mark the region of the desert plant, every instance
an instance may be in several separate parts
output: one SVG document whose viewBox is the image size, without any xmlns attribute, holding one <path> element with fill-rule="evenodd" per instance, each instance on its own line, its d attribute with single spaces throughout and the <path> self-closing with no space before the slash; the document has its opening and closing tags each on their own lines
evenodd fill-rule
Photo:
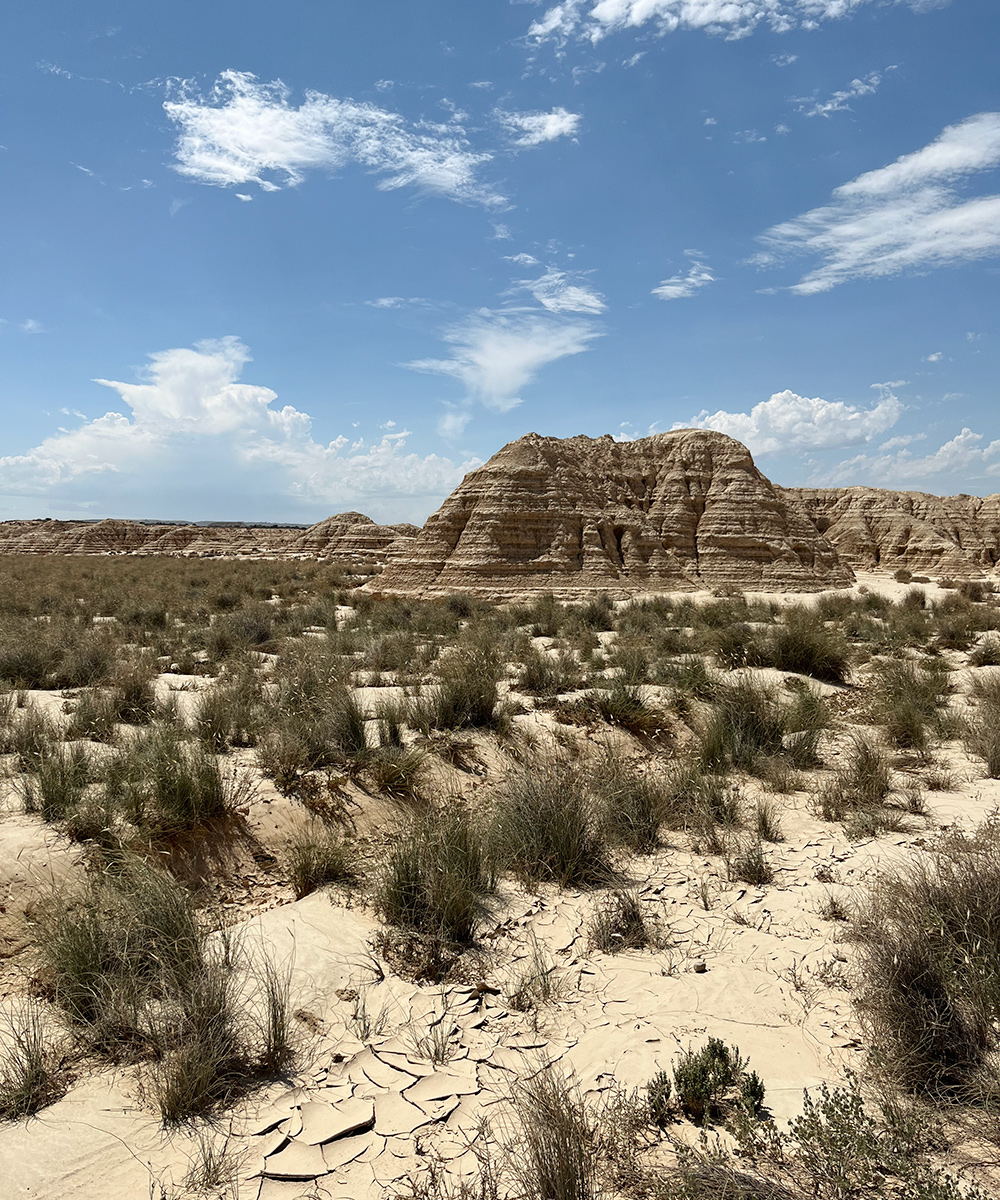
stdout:
<svg viewBox="0 0 1000 1200">
<path fill-rule="evenodd" d="M 352 854 L 349 847 L 342 835 L 322 825 L 315 825 L 302 830 L 290 843 L 285 854 L 285 866 L 297 900 L 328 884 L 347 882 L 354 878 L 355 870 Z"/>
<path fill-rule="evenodd" d="M 30 1001 L 8 1009 L 0 1026 L 0 1120 L 15 1120 L 32 1114 L 51 1103 L 60 1096 L 64 1088 L 52 1048 L 47 1044 L 42 1013 L 37 1003 Z"/>
<path fill-rule="evenodd" d="M 586 701 L 600 717 L 607 722 L 625 729 L 638 736 L 655 737 L 663 734 L 668 726 L 666 716 L 650 705 L 644 689 L 636 683 L 630 683 L 619 677 L 614 679 L 609 688 L 593 689 Z"/>
<path fill-rule="evenodd" d="M 838 770 L 836 776 L 821 789 L 818 799 L 819 813 L 827 820 L 843 821 L 860 812 L 875 812 L 885 805 L 892 789 L 892 771 L 886 752 L 873 738 L 856 733 L 851 739 L 846 761 Z"/>
<path fill-rule="evenodd" d="M 759 758 L 780 754 L 783 748 L 784 718 L 773 690 L 749 677 L 717 688 L 714 703 L 708 719 L 701 732 L 701 757 L 704 767 L 711 770 L 723 770 L 734 767 L 752 770 Z"/>
<path fill-rule="evenodd" d="M 257 674 L 250 668 L 245 667 L 222 677 L 199 696 L 194 718 L 194 727 L 199 736 L 216 752 L 223 752 L 232 747 L 254 746 L 258 741 L 262 722 L 261 706 L 264 696 L 262 684 Z"/>
<path fill-rule="evenodd" d="M 979 698 L 973 713 L 964 721 L 964 736 L 966 747 L 969 753 L 983 759 L 988 777 L 993 778 L 1000 778 L 1000 702 L 991 689 L 980 685 Z"/>
<path fill-rule="evenodd" d="M 418 795 L 418 784 L 426 763 L 426 755 L 420 750 L 403 748 L 389 744 L 381 746 L 371 754 L 367 762 L 367 770 L 375 786 L 379 791 L 393 799 L 414 801 Z"/>
<path fill-rule="evenodd" d="M 516 873 L 526 882 L 552 881 L 562 886 L 588 886 L 607 882 L 612 873 L 606 827 L 580 772 L 552 765 L 510 772 L 495 797 L 490 812 L 489 837 L 497 862 Z"/>
<path fill-rule="evenodd" d="M 672 1080 L 669 1072 L 661 1070 L 648 1081 L 646 1088 L 646 1093 L 650 1116 L 654 1124 L 663 1127 L 668 1123 L 671 1117 L 671 1106 Z"/>
<path fill-rule="evenodd" d="M 80 806 L 88 787 L 96 778 L 95 766 L 86 746 L 75 743 L 67 746 L 52 746 L 36 763 L 34 773 L 22 777 L 20 785 L 25 811 L 40 813 L 44 820 L 53 823 L 69 816 Z"/>
<path fill-rule="evenodd" d="M 701 1124 L 719 1113 L 725 1101 L 737 1098 L 751 1101 L 758 1113 L 763 1103 L 764 1089 L 755 1073 L 751 1077 L 746 1070 L 747 1064 L 736 1047 L 731 1047 L 718 1038 L 710 1037 L 707 1043 L 698 1050 L 689 1049 L 681 1054 L 674 1067 L 674 1088 L 681 1110 L 697 1124 Z"/>
<path fill-rule="evenodd" d="M 1000 666 L 1000 638 L 991 634 L 982 639 L 970 653 L 968 659 L 968 664 L 973 667 L 994 666 Z"/>
<path fill-rule="evenodd" d="M 951 833 L 932 854 L 882 876 L 854 917 L 851 932 L 858 945 L 859 1010 L 879 1059 L 905 1088 L 939 1098 L 977 1099 L 1000 1096 L 1000 1077 L 994 1060 L 999 1049 L 997 1021 L 1000 1016 L 1000 979 L 994 966 L 1000 954 L 1000 826 L 990 822 L 973 836 Z"/>
<path fill-rule="evenodd" d="M 507 992 L 507 1002 L 513 1011 L 538 1013 L 541 1008 L 560 999 L 564 991 L 563 979 L 556 973 L 556 967 L 533 931 L 529 931 L 528 956 L 522 963 L 511 982 Z"/>
<path fill-rule="evenodd" d="M 760 661 L 781 670 L 810 676 L 826 683 L 842 684 L 847 680 L 850 670 L 850 657 L 848 648 L 842 637 L 827 628 L 814 610 L 792 608 L 786 611 L 784 623 L 770 632 Z"/>
<path fill-rule="evenodd" d="M 403 832 L 384 864 L 375 892 L 375 905 L 385 920 L 393 925 L 462 946 L 472 943 L 480 921 L 487 911 L 487 901 L 495 886 L 494 875 L 477 829 L 463 809 L 455 808 L 449 811 L 432 812 L 415 819 Z"/>
<path fill-rule="evenodd" d="M 645 912 L 637 895 L 627 890 L 617 889 L 604 896 L 596 905 L 589 925 L 589 943 L 591 947 L 606 953 L 616 953 L 626 950 L 641 950 L 658 944 L 660 940 L 658 932 Z"/>
<path fill-rule="evenodd" d="M 763 798 L 757 801 L 753 811 L 754 826 L 758 842 L 764 841 L 774 843 L 783 842 L 784 838 L 776 805 L 771 801 Z"/>
<path fill-rule="evenodd" d="M 521 1085 L 515 1094 L 514 1109 L 519 1127 L 518 1141 L 520 1152 L 512 1161 L 512 1170 L 517 1182 L 517 1194 L 527 1200 L 598 1200 L 602 1192 L 600 1177 L 601 1158 L 599 1133 L 594 1114 L 589 1110 L 577 1088 L 554 1067 L 549 1067 Z"/>
<path fill-rule="evenodd" d="M 941 731 L 940 710 L 944 702 L 943 693 L 946 686 L 946 671 L 939 667 L 922 667 L 908 659 L 886 659 L 877 663 L 874 679 L 874 700 L 873 715 L 877 722 L 885 726 L 887 735 L 894 745 L 905 749 L 926 750 L 932 736 L 939 736 Z"/>
<path fill-rule="evenodd" d="M 601 822 L 611 843 L 623 846 L 639 854 L 649 854 L 659 844 L 659 831 L 664 819 L 668 802 L 667 788 L 652 773 L 642 774 L 633 763 L 608 753 L 589 774 L 587 786 L 597 805 Z"/>
<path fill-rule="evenodd" d="M 729 852 L 729 873 L 731 879 L 740 880 L 758 886 L 763 886 L 772 883 L 774 878 L 774 872 L 763 851 L 759 838 L 741 842 Z"/>
<path fill-rule="evenodd" d="M 493 727 L 497 722 L 499 702 L 499 684 L 502 668 L 499 656 L 494 649 L 478 645 L 462 645 L 438 661 L 439 682 L 426 699 L 431 726 L 438 729 L 486 728 Z"/>
</svg>

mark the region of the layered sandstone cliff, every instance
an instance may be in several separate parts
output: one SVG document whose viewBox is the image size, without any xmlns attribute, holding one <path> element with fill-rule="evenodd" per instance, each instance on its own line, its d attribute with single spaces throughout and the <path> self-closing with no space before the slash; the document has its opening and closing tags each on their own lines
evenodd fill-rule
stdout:
<svg viewBox="0 0 1000 1200">
<path fill-rule="evenodd" d="M 783 488 L 778 490 L 807 514 L 817 531 L 833 544 L 842 560 L 858 569 L 892 571 L 905 568 L 914 573 L 965 576 L 992 569 L 1000 559 L 1000 494 L 983 497 L 964 495 L 941 497 L 923 493 L 859 487 L 821 489 Z"/>
<path fill-rule="evenodd" d="M 306 558 L 363 566 L 381 566 L 391 545 L 408 543 L 419 531 L 415 525 L 379 525 L 360 513 L 348 512 L 327 518 L 311 527 L 285 526 L 162 524 L 120 520 L 105 520 L 93 522 L 44 520 L 0 522 L 0 553 L 95 555 L 121 554 L 259 558 Z"/>
<path fill-rule="evenodd" d="M 487 464 L 468 475 L 413 541 L 392 551 L 383 574 L 368 586 L 381 591 L 431 596 L 462 590 L 498 599 L 543 590 L 565 597 L 596 589 L 623 596 L 641 591 L 733 586 L 766 590 L 811 590 L 846 585 L 853 574 L 795 502 L 775 487 L 756 468 L 748 449 L 733 439 L 712 431 L 680 430 L 622 444 L 608 437 L 559 439 L 531 434 L 505 446 Z"/>
</svg>

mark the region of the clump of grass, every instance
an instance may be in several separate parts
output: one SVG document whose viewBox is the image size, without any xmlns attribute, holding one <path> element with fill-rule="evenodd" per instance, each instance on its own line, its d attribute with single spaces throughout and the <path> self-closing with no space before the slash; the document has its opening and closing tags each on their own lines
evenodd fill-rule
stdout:
<svg viewBox="0 0 1000 1200">
<path fill-rule="evenodd" d="M 784 837 L 777 808 L 772 801 L 763 798 L 757 801 L 753 811 L 754 828 L 758 842 L 780 843 L 784 841 Z"/>
<path fill-rule="evenodd" d="M 328 884 L 349 882 L 355 877 L 355 866 L 351 849 L 342 835 L 322 825 L 315 825 L 303 830 L 289 845 L 285 854 L 285 865 L 296 899 L 300 899 Z"/>
<path fill-rule="evenodd" d="M 977 699 L 974 711 L 964 722 L 964 740 L 969 753 L 983 759 L 988 777 L 1000 779 L 1000 688 L 994 686 L 993 681 L 985 682 L 974 681 L 973 694 Z"/>
<path fill-rule="evenodd" d="M 776 756 L 782 752 L 785 727 L 784 717 L 773 690 L 749 677 L 718 687 L 710 715 L 701 732 L 701 763 L 707 770 L 722 771 L 735 767 L 752 771 L 760 758 Z"/>
<path fill-rule="evenodd" d="M 887 821 L 886 805 L 892 789 L 892 771 L 888 757 L 883 747 L 871 737 L 857 734 L 852 737 L 845 762 L 838 770 L 835 777 L 822 788 L 818 797 L 818 808 L 823 819 L 831 821 L 861 821 L 877 831 L 879 820 Z"/>
<path fill-rule="evenodd" d="M 26 1002 L 6 1013 L 0 1028 L 0 1120 L 16 1120 L 30 1115 L 49 1105 L 64 1092 L 64 1082 L 57 1067 L 55 1054 L 47 1043 L 41 1009 L 36 1002 Z"/>
<path fill-rule="evenodd" d="M 198 918 L 191 895 L 172 878 L 139 858 L 119 857 L 114 870 L 89 878 L 76 892 L 53 896 L 42 915 L 38 941 L 45 979 L 55 1001 L 91 1050 L 114 1060 L 155 1058 L 149 1086 L 164 1123 L 175 1123 L 211 1109 L 238 1094 L 290 1052 L 288 1002 L 277 975 L 265 968 L 262 976 L 243 961 L 229 938 L 212 941 Z M 253 1012 L 263 1008 L 263 1020 L 255 1022 Z"/>
<path fill-rule="evenodd" d="M 577 1088 L 551 1066 L 520 1086 L 514 1097 L 514 1108 L 519 1126 L 519 1155 L 511 1161 L 518 1188 L 517 1194 L 527 1200 L 599 1200 L 601 1193 L 601 1143 L 595 1115 L 589 1111 Z"/>
<path fill-rule="evenodd" d="M 633 763 L 609 753 L 590 773 L 587 785 L 599 808 L 602 822 L 609 841 L 639 854 L 649 854 L 659 845 L 659 833 L 668 805 L 668 793 L 662 782 L 651 772 L 642 774 Z"/>
<path fill-rule="evenodd" d="M 770 633 L 763 651 L 761 665 L 769 665 L 780 670 L 810 676 L 823 682 L 841 684 L 847 681 L 850 673 L 850 651 L 843 637 L 827 628 L 815 610 L 793 608 L 786 611 L 784 622 Z"/>
<path fill-rule="evenodd" d="M 106 788 L 137 824 L 144 823 L 163 830 L 186 828 L 224 815 L 238 804 L 247 790 L 247 778 L 225 777 L 216 757 L 202 743 L 188 739 L 173 725 L 161 724 L 155 726 L 119 753 L 106 770 Z"/>
<path fill-rule="evenodd" d="M 983 638 L 970 653 L 968 659 L 968 664 L 973 667 L 994 666 L 1000 666 L 1000 638 L 992 634 Z"/>
<path fill-rule="evenodd" d="M 1000 954 L 1000 825 L 989 823 L 973 836 L 953 832 L 933 853 L 881 877 L 852 921 L 852 935 L 858 945 L 859 1010 L 880 1061 L 904 1088 L 933 1098 L 982 1103 L 1000 1098 L 1000 1073 L 997 1068 L 1000 979 L 995 968 Z"/>
<path fill-rule="evenodd" d="M 920 666 L 908 659 L 887 659 L 879 662 L 875 670 L 873 715 L 877 722 L 885 726 L 887 735 L 893 744 L 903 749 L 926 751 L 933 737 L 941 735 L 942 727 L 940 711 L 944 703 L 943 693 L 946 686 L 946 669 L 939 667 L 928 668 Z"/>
<path fill-rule="evenodd" d="M 622 728 L 638 736 L 653 738 L 662 735 L 668 727 L 667 717 L 649 704 L 644 688 L 638 684 L 629 682 L 618 676 L 607 689 L 601 688 L 593 690 L 587 699 L 587 703 L 600 718 L 608 723 Z"/>
<path fill-rule="evenodd" d="M 494 799 L 490 813 L 489 836 L 498 864 L 513 871 L 527 883 L 553 882 L 563 886 L 592 886 L 607 882 L 612 874 L 607 828 L 580 772 L 551 765 L 510 772 Z"/>
<path fill-rule="evenodd" d="M 95 766 L 86 746 L 76 743 L 66 746 L 53 746 L 38 760 L 34 773 L 23 777 L 20 785 L 25 811 L 40 813 L 46 822 L 56 822 L 64 820 L 79 809 L 89 786 L 96 778 Z"/>
<path fill-rule="evenodd" d="M 616 889 L 602 898 L 595 907 L 589 926 L 589 943 L 591 947 L 606 953 L 617 953 L 627 950 L 640 950 L 659 945 L 661 940 L 658 932 L 645 912 L 637 894 L 626 890 Z"/>
<path fill-rule="evenodd" d="M 499 685 L 502 674 L 501 658 L 494 648 L 481 645 L 461 645 L 438 661 L 439 683 L 419 704 L 425 713 L 424 720 L 434 729 L 492 728 L 504 723 L 501 711 Z"/>
<path fill-rule="evenodd" d="M 61 732 L 53 719 L 34 703 L 27 703 L 17 714 L 13 715 L 2 730 L 2 752 L 14 755 L 17 769 L 22 772 L 35 771 L 44 758 L 51 752 L 53 745 L 61 740 Z"/>
<path fill-rule="evenodd" d="M 197 733 L 216 752 L 224 752 L 230 748 L 253 746 L 257 744 L 263 719 L 261 708 L 264 698 L 263 686 L 259 677 L 251 667 L 244 667 L 223 676 L 200 695 L 195 713 L 194 726 Z"/>
<path fill-rule="evenodd" d="M 477 828 L 462 809 L 455 808 L 449 811 L 433 812 L 418 818 L 404 831 L 386 860 L 376 886 L 374 901 L 382 917 L 392 925 L 451 944 L 466 946 L 474 941 L 477 928 L 487 910 L 487 902 L 495 887 L 495 877 Z"/>
<path fill-rule="evenodd" d="M 530 695 L 547 696 L 574 690 L 581 685 L 581 672 L 574 656 L 564 651 L 556 655 L 547 653 L 530 644 L 521 656 L 521 663 L 516 682 L 517 689 Z"/>
<path fill-rule="evenodd" d="M 557 973 L 555 965 L 538 940 L 532 930 L 529 935 L 528 957 L 515 976 L 507 993 L 507 1002 L 511 1009 L 518 1012 L 532 1012 L 537 1014 L 540 1009 L 555 1002 L 563 995 L 564 989 L 563 981 Z"/>
<path fill-rule="evenodd" d="M 418 785 L 426 763 L 426 756 L 421 750 L 407 749 L 390 744 L 381 746 L 372 753 L 367 763 L 367 770 L 375 786 L 379 791 L 393 799 L 413 801 L 419 796 Z"/>
<path fill-rule="evenodd" d="M 760 840 L 756 838 L 739 843 L 734 850 L 730 850 L 728 863 L 730 878 L 743 881 L 756 886 L 765 886 L 773 882 L 774 871 L 765 854 Z"/>
</svg>

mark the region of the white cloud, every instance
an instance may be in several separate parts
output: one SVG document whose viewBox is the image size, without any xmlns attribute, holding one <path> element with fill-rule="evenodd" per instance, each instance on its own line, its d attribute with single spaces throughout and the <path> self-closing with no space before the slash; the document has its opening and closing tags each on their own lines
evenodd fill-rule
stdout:
<svg viewBox="0 0 1000 1200">
<path fill-rule="evenodd" d="M 408 298 L 395 296 L 390 297 L 381 297 L 371 300 L 364 301 L 364 305 L 380 309 L 396 309 L 412 305 L 426 304 L 427 302 L 423 297 L 412 297 Z"/>
<path fill-rule="evenodd" d="M 874 71 L 861 78 L 855 78 L 846 89 L 836 91 L 828 99 L 820 101 L 815 98 L 803 98 L 796 101 L 799 112 L 808 117 L 821 116 L 828 117 L 835 112 L 851 110 L 850 101 L 858 97 L 875 94 L 886 74 L 897 69 L 897 65 L 890 65 L 880 72 Z"/>
<path fill-rule="evenodd" d="M 681 29 L 700 29 L 734 38 L 749 35 L 762 23 L 779 33 L 799 27 L 814 28 L 820 21 L 848 16 L 862 7 L 882 0 L 562 0 L 531 25 L 527 37 L 533 43 L 581 38 L 596 43 L 610 34 L 651 24 L 659 36 Z M 896 3 L 906 3 L 915 8 L 926 7 L 926 0 L 890 0 Z M 780 66 L 795 61 L 795 55 L 775 57 Z"/>
<path fill-rule="evenodd" d="M 561 313 L 580 313 L 596 315 L 606 310 L 606 304 L 602 295 L 581 282 L 573 282 L 574 278 L 581 278 L 551 267 L 537 280 L 519 280 L 515 288 L 529 290 L 542 306 L 550 312 Z"/>
<path fill-rule="evenodd" d="M 926 356 L 923 361 L 931 363 L 937 363 L 941 361 L 943 357 L 943 353 L 939 351 L 938 352 L 934 352 Z"/>
<path fill-rule="evenodd" d="M 709 267 L 702 261 L 698 251 L 689 250 L 684 252 L 693 262 L 686 273 L 679 274 L 664 280 L 652 290 L 652 294 L 663 300 L 670 300 L 690 297 L 700 289 L 715 281 L 715 277 Z"/>
<path fill-rule="evenodd" d="M 510 256 L 504 256 L 506 260 L 521 266 L 530 266 L 539 264 L 539 260 L 532 255 L 523 252 Z"/>
<path fill-rule="evenodd" d="M 454 407 L 440 417 L 437 423 L 437 430 L 440 436 L 452 441 L 459 439 L 463 434 L 473 415 L 469 408 L 459 409 Z"/>
<path fill-rule="evenodd" d="M 894 425 L 903 411 L 903 406 L 896 396 L 883 389 L 880 399 L 872 408 L 864 409 L 838 402 L 829 402 L 820 398 L 806 398 L 788 390 L 774 394 L 767 400 L 756 405 L 748 412 L 729 412 L 720 410 L 712 414 L 703 411 L 690 423 L 691 427 L 710 429 L 724 433 L 744 443 L 754 453 L 800 452 L 860 445 L 883 433 Z"/>
<path fill-rule="evenodd" d="M 521 310 L 482 310 L 470 318 L 446 330 L 442 339 L 452 348 L 451 357 L 444 359 L 424 359 L 405 364 L 412 369 L 457 378 L 466 387 L 469 398 L 478 400 L 494 412 L 507 412 L 521 403 L 520 393 L 546 364 L 588 350 L 590 342 L 602 334 L 588 322 Z"/>
<path fill-rule="evenodd" d="M 815 481 L 832 485 L 849 485 L 863 482 L 892 487 L 921 485 L 935 487 L 935 478 L 950 480 L 949 486 L 964 490 L 971 478 L 1000 475 L 1000 439 L 984 444 L 983 435 L 966 428 L 927 456 L 913 456 L 907 447 L 888 454 L 890 449 L 899 444 L 897 438 L 884 443 L 875 455 L 859 455 L 840 463 Z"/>
<path fill-rule="evenodd" d="M 754 260 L 761 266 L 773 266 L 793 256 L 808 255 L 820 259 L 820 264 L 790 289 L 802 295 L 823 292 L 849 280 L 887 276 L 983 258 L 1000 252 L 1000 194 L 962 198 L 957 185 L 972 174 L 1000 166 L 1000 113 L 988 111 L 946 128 L 933 143 L 882 168 L 866 173 L 836 189 L 831 203 L 769 229 L 759 239 L 767 249 Z"/>
<path fill-rule="evenodd" d="M 24 454 L 0 457 L 0 492 L 8 496 L 44 497 L 50 506 L 88 504 L 120 509 L 125 498 L 136 504 L 156 503 L 161 495 L 173 506 L 183 506 L 190 494 L 231 514 L 235 505 L 289 506 L 366 507 L 376 516 L 400 518 L 443 498 L 471 466 L 434 455 L 423 457 L 405 451 L 408 430 L 387 432 L 370 444 L 341 437 L 325 444 L 313 439 L 311 417 L 291 406 L 277 407 L 272 389 L 238 382 L 250 353 L 237 338 L 229 337 L 153 354 L 144 382 L 94 381 L 118 393 L 124 412 L 112 411 L 70 430 L 61 429 Z"/>
<path fill-rule="evenodd" d="M 187 81 L 177 82 L 163 108 L 179 128 L 175 170 L 201 183 L 223 187 L 256 183 L 266 192 L 299 185 L 311 171 L 332 172 L 356 163 L 381 177 L 377 186 L 383 190 L 407 187 L 457 200 L 495 206 L 504 199 L 479 179 L 478 170 L 492 155 L 474 151 L 459 124 L 409 123 L 400 115 L 373 105 L 309 90 L 298 108 L 290 103 L 290 91 L 280 80 L 265 84 L 250 73 L 225 70 L 206 96 Z"/>
<path fill-rule="evenodd" d="M 235 194 L 237 199 L 243 202 L 252 202 L 254 198 L 251 194 L 237 192 Z"/>
<path fill-rule="evenodd" d="M 561 107 L 557 107 L 549 112 L 510 112 L 499 109 L 495 110 L 495 117 L 515 145 L 523 147 L 533 147 L 562 137 L 575 135 L 582 118 L 580 114 L 574 114 Z"/>
<path fill-rule="evenodd" d="M 32 318 L 28 318 L 21 321 L 18 327 L 20 331 L 29 334 L 39 334 L 44 332 L 44 329 L 40 322 Z"/>
<path fill-rule="evenodd" d="M 717 119 L 713 117 L 708 117 L 703 121 L 704 126 L 713 126 L 717 125 Z"/>
<path fill-rule="evenodd" d="M 798 55 L 792 54 L 776 54 L 771 56 L 771 61 L 776 65 L 780 67 L 785 67 L 791 65 L 798 60 Z"/>
</svg>

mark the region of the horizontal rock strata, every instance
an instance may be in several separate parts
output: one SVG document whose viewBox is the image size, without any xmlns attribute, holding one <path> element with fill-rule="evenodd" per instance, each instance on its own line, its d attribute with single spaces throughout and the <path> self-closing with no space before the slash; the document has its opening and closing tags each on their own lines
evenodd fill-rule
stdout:
<svg viewBox="0 0 1000 1200">
<path fill-rule="evenodd" d="M 560 439 L 530 434 L 504 447 L 484 466 L 469 474 L 413 541 L 393 549 L 382 575 L 368 586 L 381 592 L 433 596 L 461 590 L 499 599 L 545 590 L 566 598 L 590 590 L 625 596 L 643 591 L 730 586 L 766 590 L 813 590 L 849 584 L 854 575 L 795 502 L 758 472 L 747 448 L 733 439 L 712 431 L 680 430 L 622 444 L 609 437 Z"/>
<path fill-rule="evenodd" d="M 1000 559 L 1000 494 L 983 497 L 964 495 L 941 497 L 928 494 L 857 486 L 825 489 L 783 488 L 777 490 L 806 513 L 817 531 L 832 543 L 841 559 L 856 569 L 894 571 L 904 567 L 914 573 L 967 576 L 992 569 Z"/>
<path fill-rule="evenodd" d="M 105 520 L 93 522 L 46 520 L 0 522 L 0 554 L 112 555 L 117 554 L 257 558 L 307 558 L 361 566 L 380 566 L 391 546 L 411 540 L 419 531 L 415 525 L 380 525 L 358 512 L 347 512 L 328 518 L 308 528 L 300 526 L 159 524 L 124 520 Z"/>
</svg>

